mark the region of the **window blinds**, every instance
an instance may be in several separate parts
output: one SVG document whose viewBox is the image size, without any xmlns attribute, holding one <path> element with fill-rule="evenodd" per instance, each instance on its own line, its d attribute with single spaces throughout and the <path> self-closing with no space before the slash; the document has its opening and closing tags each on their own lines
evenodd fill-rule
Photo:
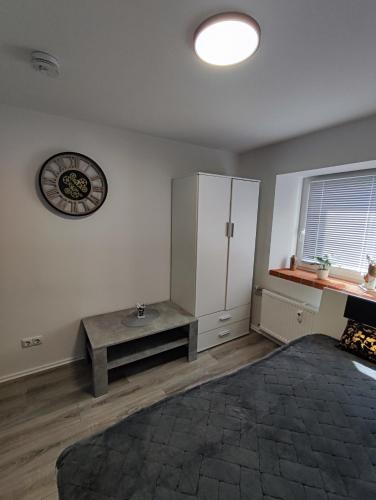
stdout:
<svg viewBox="0 0 376 500">
<path fill-rule="evenodd" d="M 331 253 L 335 261 L 334 265 L 355 271 L 364 272 L 369 267 L 366 258 L 367 254 L 376 259 L 376 175 L 360 175 L 351 177 L 332 178 L 310 181 L 309 188 L 302 259 L 310 262 L 314 257 Z"/>
</svg>

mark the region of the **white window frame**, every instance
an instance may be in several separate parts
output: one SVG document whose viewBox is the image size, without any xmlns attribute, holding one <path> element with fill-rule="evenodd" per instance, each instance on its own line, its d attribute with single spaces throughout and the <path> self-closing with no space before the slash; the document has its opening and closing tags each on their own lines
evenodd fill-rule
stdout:
<svg viewBox="0 0 376 500">
<path fill-rule="evenodd" d="M 311 181 L 316 181 L 332 179 L 338 179 L 348 177 L 358 177 L 372 175 L 376 175 L 376 169 L 365 169 L 363 170 L 359 170 L 325 175 L 308 177 L 303 180 L 300 211 L 296 253 L 298 260 L 298 267 L 302 269 L 314 272 L 318 269 L 318 265 L 312 261 L 303 260 L 302 257 L 303 252 L 305 228 L 308 208 L 309 189 Z M 361 283 L 363 280 L 363 276 L 361 272 L 359 272 L 338 266 L 334 264 L 330 269 L 329 275 L 335 278 L 338 278 L 357 283 Z"/>
</svg>

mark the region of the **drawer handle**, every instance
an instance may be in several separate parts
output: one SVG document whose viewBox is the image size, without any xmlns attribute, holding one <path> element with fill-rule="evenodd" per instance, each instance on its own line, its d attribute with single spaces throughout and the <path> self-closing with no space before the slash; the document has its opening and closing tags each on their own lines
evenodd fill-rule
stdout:
<svg viewBox="0 0 376 500">
<path fill-rule="evenodd" d="M 220 321 L 225 321 L 232 318 L 233 317 L 229 314 L 225 315 L 224 315 L 220 317 L 219 318 Z"/>
<path fill-rule="evenodd" d="M 225 330 L 227 331 L 224 331 L 218 334 L 219 337 L 224 337 L 230 334 L 232 332 L 229 330 Z"/>
</svg>

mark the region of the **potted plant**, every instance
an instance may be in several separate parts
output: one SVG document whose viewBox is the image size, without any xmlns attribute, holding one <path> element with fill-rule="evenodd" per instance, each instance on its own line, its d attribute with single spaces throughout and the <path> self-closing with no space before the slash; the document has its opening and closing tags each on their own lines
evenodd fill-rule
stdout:
<svg viewBox="0 0 376 500">
<path fill-rule="evenodd" d="M 364 277 L 366 288 L 370 290 L 374 290 L 376 287 L 376 259 L 372 258 L 368 255 L 367 254 L 368 268 L 368 272 Z"/>
<path fill-rule="evenodd" d="M 330 267 L 332 266 L 333 262 L 332 258 L 330 254 L 326 254 L 320 257 L 315 257 L 315 259 L 319 266 L 317 270 L 317 277 L 320 279 L 324 280 L 328 279 Z"/>
</svg>

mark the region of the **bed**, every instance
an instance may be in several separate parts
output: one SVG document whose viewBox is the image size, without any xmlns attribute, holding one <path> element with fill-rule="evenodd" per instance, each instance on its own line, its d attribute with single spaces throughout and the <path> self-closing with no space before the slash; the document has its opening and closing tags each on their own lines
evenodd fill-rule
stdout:
<svg viewBox="0 0 376 500">
<path fill-rule="evenodd" d="M 211 500 L 306 499 L 311 500 L 376 499 L 376 366 L 337 348 L 337 341 L 327 336 L 316 334 L 304 337 L 275 351 L 267 357 L 238 371 L 162 401 L 125 419 L 103 432 L 73 445 L 62 453 L 57 463 L 60 500 L 187 500 L 204 499 Z"/>
</svg>

